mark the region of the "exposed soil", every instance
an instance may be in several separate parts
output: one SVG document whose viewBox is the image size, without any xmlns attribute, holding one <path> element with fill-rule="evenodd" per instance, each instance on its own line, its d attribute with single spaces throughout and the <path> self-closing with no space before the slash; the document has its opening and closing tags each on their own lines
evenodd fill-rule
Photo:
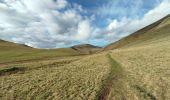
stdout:
<svg viewBox="0 0 170 100">
<path fill-rule="evenodd" d="M 113 81 L 117 78 L 113 77 L 107 81 L 105 85 L 101 91 L 100 96 L 99 94 L 98 100 L 107 100 L 107 98 L 111 90 L 113 83 Z"/>
</svg>

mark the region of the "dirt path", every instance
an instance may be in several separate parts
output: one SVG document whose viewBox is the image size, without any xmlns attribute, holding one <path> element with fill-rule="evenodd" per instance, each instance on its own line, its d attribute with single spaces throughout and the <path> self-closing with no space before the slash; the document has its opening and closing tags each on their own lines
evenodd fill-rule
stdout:
<svg viewBox="0 0 170 100">
<path fill-rule="evenodd" d="M 107 78 L 103 83 L 103 85 L 101 89 L 97 98 L 99 100 L 107 100 L 112 90 L 112 89 L 116 89 L 115 90 L 119 95 L 122 99 L 123 100 L 125 99 L 124 94 L 123 92 L 122 94 L 122 91 L 120 87 L 122 87 L 122 82 L 121 84 L 120 80 L 123 76 L 123 70 L 119 63 L 114 60 L 109 53 L 108 56 L 107 54 L 110 64 L 110 72 Z"/>
</svg>

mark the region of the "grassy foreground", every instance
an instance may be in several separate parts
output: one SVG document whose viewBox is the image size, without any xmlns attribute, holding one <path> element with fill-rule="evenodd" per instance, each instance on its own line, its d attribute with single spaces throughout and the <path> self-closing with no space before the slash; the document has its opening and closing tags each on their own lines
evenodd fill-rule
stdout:
<svg viewBox="0 0 170 100">
<path fill-rule="evenodd" d="M 170 98 L 170 73 L 170 45 L 170 38 L 168 35 L 167 37 L 156 39 L 151 40 L 153 41 L 147 41 L 137 45 L 131 46 L 128 48 L 121 49 L 112 51 L 111 55 L 115 58 L 114 59 L 120 63 L 125 71 L 126 78 L 126 82 L 122 83 L 125 85 L 127 91 L 126 95 L 127 93 L 126 99 L 131 100 L 169 100 Z"/>
<path fill-rule="evenodd" d="M 42 61 L 31 63 L 26 63 L 13 65 L 13 64 L 0 67 L 3 73 L 4 69 L 9 68 L 12 66 L 19 69 L 26 69 L 24 70 L 20 70 L 16 72 L 8 74 L 4 74 L 0 76 L 0 99 L 5 100 L 10 100 L 12 99 L 21 100 L 25 99 L 30 100 L 80 100 L 94 100 L 97 94 L 100 89 L 100 87 L 102 80 L 104 80 L 109 72 L 109 64 L 105 55 L 101 54 L 102 55 L 95 55 L 83 58 L 81 57 L 72 57 L 63 59 Z"/>
</svg>

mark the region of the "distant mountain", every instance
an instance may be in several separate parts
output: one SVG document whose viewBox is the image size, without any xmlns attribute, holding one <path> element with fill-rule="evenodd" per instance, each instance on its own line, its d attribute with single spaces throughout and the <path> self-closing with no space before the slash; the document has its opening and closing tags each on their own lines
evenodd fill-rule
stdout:
<svg viewBox="0 0 170 100">
<path fill-rule="evenodd" d="M 81 53 L 86 54 L 90 54 L 95 53 L 103 48 L 89 44 L 80 44 L 82 45 L 77 45 L 70 47 L 73 49 Z"/>
<path fill-rule="evenodd" d="M 139 30 L 132 34 L 124 38 L 119 40 L 119 41 L 113 43 L 105 47 L 104 50 L 110 50 L 120 48 L 131 46 L 142 43 L 146 41 L 152 40 L 155 39 L 164 38 L 162 37 L 170 36 L 170 15 L 167 16 L 152 24 L 143 28 L 144 29 Z"/>
</svg>

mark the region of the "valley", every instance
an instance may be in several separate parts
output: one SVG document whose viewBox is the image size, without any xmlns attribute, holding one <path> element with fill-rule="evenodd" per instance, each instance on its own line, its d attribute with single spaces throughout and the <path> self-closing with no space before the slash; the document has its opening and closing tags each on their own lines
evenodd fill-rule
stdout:
<svg viewBox="0 0 170 100">
<path fill-rule="evenodd" d="M 0 41 L 0 99 L 3 100 L 97 100 L 165 100 L 170 100 L 170 31 L 170 17 L 169 15 L 155 23 L 140 30 L 122 39 L 103 48 L 96 47 L 91 45 L 80 45 L 68 48 L 54 49 L 39 49 L 31 48 L 26 46 L 5 41 Z"/>
</svg>

